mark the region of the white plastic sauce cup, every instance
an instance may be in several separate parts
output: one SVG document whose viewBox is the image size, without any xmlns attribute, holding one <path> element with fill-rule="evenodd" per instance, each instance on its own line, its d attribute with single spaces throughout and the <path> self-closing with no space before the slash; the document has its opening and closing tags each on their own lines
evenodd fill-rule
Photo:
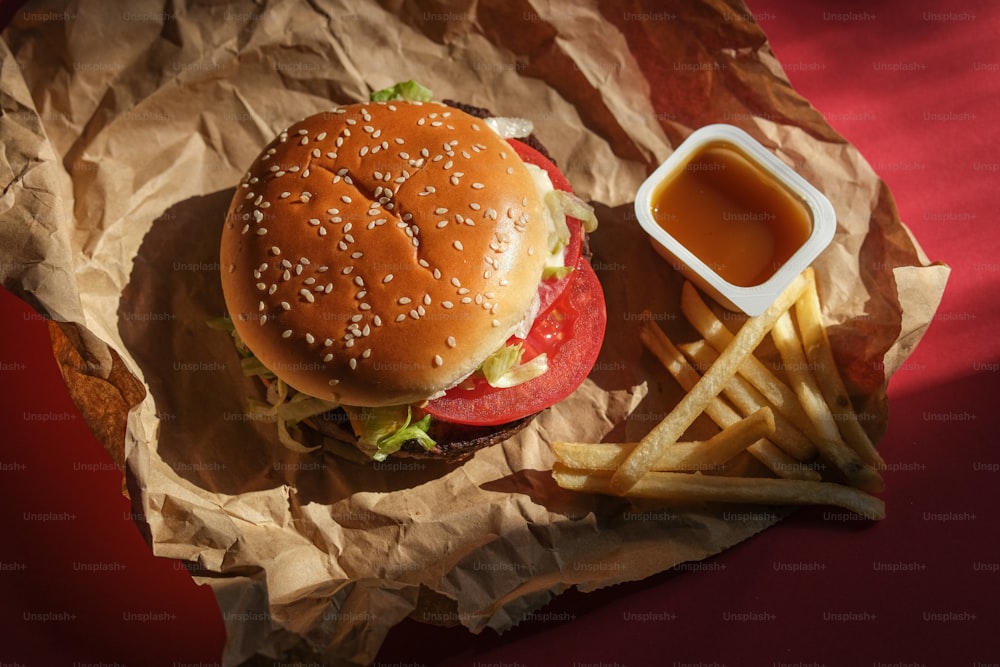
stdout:
<svg viewBox="0 0 1000 667">
<path fill-rule="evenodd" d="M 762 313 L 773 301 L 830 244 L 836 229 L 836 216 L 829 199 L 742 129 L 726 124 L 712 124 L 694 131 L 644 182 L 638 190 L 634 206 L 638 221 L 650 237 L 655 249 L 688 279 L 726 308 L 753 316 Z M 764 174 L 782 187 L 803 205 L 810 219 L 811 228 L 806 239 L 790 257 L 760 284 L 742 286 L 731 283 L 668 232 L 654 217 L 655 195 L 661 186 L 671 180 L 709 145 L 720 145 L 733 148 Z M 689 220 L 680 224 L 699 224 L 697 220 Z"/>
</svg>

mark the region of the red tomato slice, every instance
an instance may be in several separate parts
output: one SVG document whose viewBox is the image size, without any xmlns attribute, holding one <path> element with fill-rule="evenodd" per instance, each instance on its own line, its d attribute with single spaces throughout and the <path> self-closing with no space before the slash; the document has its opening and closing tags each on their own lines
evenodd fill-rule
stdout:
<svg viewBox="0 0 1000 667">
<path fill-rule="evenodd" d="M 524 343 L 525 349 L 523 360 L 527 361 L 543 352 L 547 354 L 548 371 L 543 375 L 513 387 L 500 389 L 492 387 L 482 378 L 475 378 L 470 382 L 450 390 L 442 397 L 428 402 L 424 409 L 429 414 L 452 422 L 482 425 L 498 425 L 537 413 L 567 397 L 582 383 L 594 366 L 602 345 L 607 319 L 602 286 L 586 258 L 580 258 L 572 274 L 574 278 L 546 315 L 537 318 Z"/>
<path fill-rule="evenodd" d="M 555 164 L 541 153 L 527 144 L 515 139 L 507 140 L 525 163 L 536 165 L 546 171 L 555 189 L 567 192 L 573 192 L 571 185 Z M 565 289 L 573 277 L 573 271 L 562 278 L 551 278 L 543 280 L 539 287 L 539 297 L 540 301 L 539 316 L 544 315 Z M 567 223 L 570 233 L 570 239 L 564 252 L 565 266 L 574 266 L 578 263 L 582 250 L 582 242 L 583 238 L 581 221 L 567 216 Z"/>
</svg>

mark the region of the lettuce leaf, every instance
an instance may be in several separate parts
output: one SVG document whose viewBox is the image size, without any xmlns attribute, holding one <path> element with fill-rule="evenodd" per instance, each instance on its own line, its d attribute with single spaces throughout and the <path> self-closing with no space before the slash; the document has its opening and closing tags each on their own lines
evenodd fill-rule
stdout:
<svg viewBox="0 0 1000 667">
<path fill-rule="evenodd" d="M 398 100 L 417 101 L 428 102 L 433 99 L 432 92 L 427 88 L 412 80 L 397 83 L 390 87 L 370 93 L 370 100 L 376 102 Z"/>
<path fill-rule="evenodd" d="M 355 408 L 348 409 L 349 416 L 362 445 L 366 450 L 373 451 L 372 458 L 380 462 L 385 460 L 389 455 L 398 451 L 405 442 L 413 439 L 428 451 L 437 444 L 427 433 L 431 422 L 431 415 L 426 415 L 417 422 L 412 423 L 412 407 L 407 405 L 396 406 Z"/>
<path fill-rule="evenodd" d="M 536 356 L 531 361 L 522 364 L 521 360 L 523 356 L 523 343 L 517 343 L 513 345 L 505 345 L 487 357 L 480 366 L 479 370 L 491 386 L 498 388 L 508 388 L 522 383 L 544 374 L 548 370 L 547 357 L 544 353 Z"/>
</svg>

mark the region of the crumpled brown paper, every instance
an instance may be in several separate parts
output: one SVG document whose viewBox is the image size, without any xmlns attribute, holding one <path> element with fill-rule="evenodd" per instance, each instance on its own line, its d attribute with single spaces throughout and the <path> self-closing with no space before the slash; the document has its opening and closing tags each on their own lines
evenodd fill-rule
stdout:
<svg viewBox="0 0 1000 667">
<path fill-rule="evenodd" d="M 747 129 L 828 195 L 839 214 L 838 236 L 815 265 L 833 344 L 867 428 L 877 438 L 886 424 L 885 382 L 918 342 L 940 300 L 949 269 L 929 262 L 897 216 L 890 194 L 863 158 L 790 88 L 763 35 L 743 5 L 712 0 L 690 4 L 680 17 L 638 4 L 480 1 L 451 5 L 399 0 L 376 4 L 272 2 L 111 4 L 80 0 L 57 10 L 24 8 L 0 43 L 0 124 L 5 150 L 0 159 L 0 263 L 4 284 L 50 318 L 70 392 L 127 475 L 129 493 L 145 520 L 155 554 L 189 561 L 198 581 L 213 587 L 227 628 L 226 664 L 308 650 L 333 665 L 371 662 L 388 630 L 408 615 L 426 623 L 504 630 L 570 586 L 586 590 L 644 577 L 719 552 L 779 520 L 780 512 L 756 512 L 754 523 L 727 521 L 719 508 L 643 511 L 620 500 L 576 495 L 557 489 L 550 477 L 552 440 L 636 439 L 664 417 L 680 391 L 638 344 L 637 331 L 648 309 L 671 334 L 686 335 L 678 310 L 680 278 L 652 252 L 634 220 L 630 205 L 639 182 L 692 129 L 711 122 L 728 122 Z M 369 92 L 412 77 L 443 98 L 460 99 L 504 115 L 526 116 L 582 196 L 596 204 L 601 226 L 592 238 L 594 264 L 606 291 L 610 326 L 602 354 L 585 386 L 514 439 L 485 450 L 461 466 L 398 459 L 379 464 L 346 462 L 327 453 L 296 455 L 277 444 L 273 425 L 250 417 L 245 400 L 260 389 L 242 375 L 229 339 L 205 324 L 225 311 L 217 279 L 219 233 L 233 187 L 258 150 L 285 125 L 335 103 L 365 100 Z M 102 413 L 111 394 L 118 408 Z"/>
</svg>

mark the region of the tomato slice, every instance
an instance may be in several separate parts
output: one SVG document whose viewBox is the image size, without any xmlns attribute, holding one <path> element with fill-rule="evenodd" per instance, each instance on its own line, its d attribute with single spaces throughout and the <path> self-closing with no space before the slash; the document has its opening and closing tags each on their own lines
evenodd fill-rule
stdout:
<svg viewBox="0 0 1000 667">
<path fill-rule="evenodd" d="M 482 377 L 474 377 L 471 381 L 450 390 L 442 397 L 429 401 L 424 408 L 427 413 L 452 422 L 482 425 L 498 425 L 537 413 L 567 397 L 584 381 L 595 363 L 603 342 L 607 319 L 602 287 L 589 262 L 581 256 L 572 273 L 574 277 L 546 314 L 538 318 L 524 341 L 524 362 L 541 353 L 547 353 L 548 371 L 539 377 L 513 387 L 498 389 L 491 386 Z"/>
<path fill-rule="evenodd" d="M 513 139 L 507 140 L 524 163 L 536 165 L 546 171 L 555 189 L 572 193 L 572 188 L 565 176 L 550 159 L 524 142 Z M 542 280 L 539 287 L 539 316 L 544 316 L 572 280 L 573 272 L 561 278 L 550 278 Z M 567 223 L 570 233 L 570 239 L 564 251 L 565 266 L 576 266 L 581 256 L 583 238 L 582 223 L 575 218 L 567 217 Z"/>
</svg>

